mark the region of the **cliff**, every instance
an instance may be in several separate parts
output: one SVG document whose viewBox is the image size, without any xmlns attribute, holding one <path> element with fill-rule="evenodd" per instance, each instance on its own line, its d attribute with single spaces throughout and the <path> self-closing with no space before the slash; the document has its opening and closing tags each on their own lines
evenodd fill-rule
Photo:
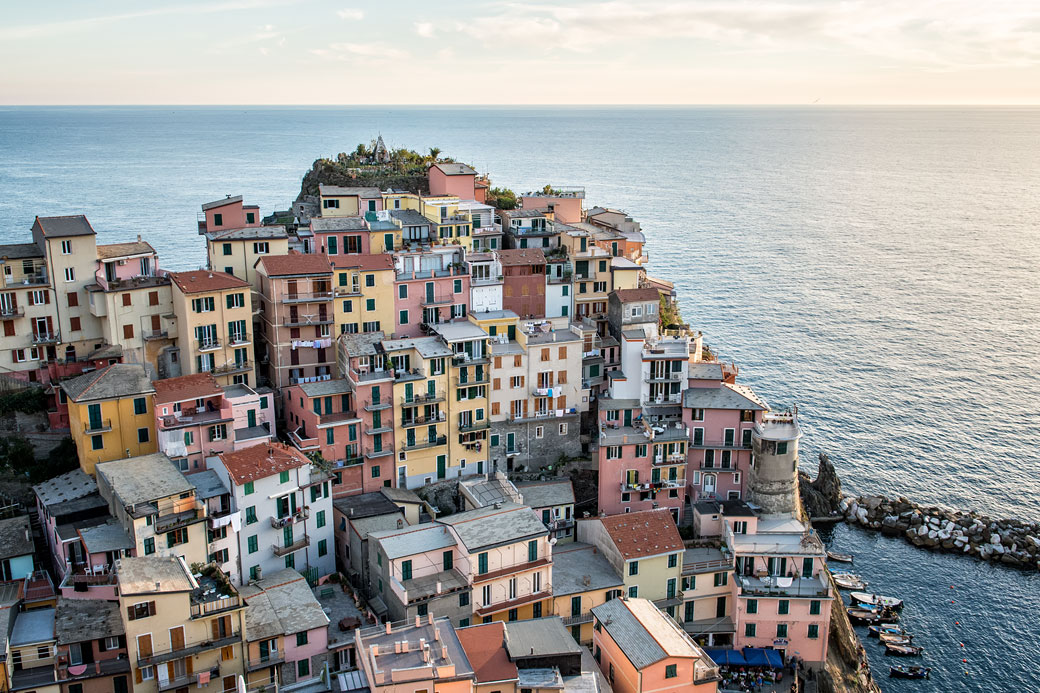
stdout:
<svg viewBox="0 0 1040 693">
<path fill-rule="evenodd" d="M 835 595 L 831 611 L 828 657 L 824 670 L 819 674 L 816 681 L 818 693 L 881 693 L 881 689 L 874 680 L 869 667 L 863 647 L 849 620 L 841 594 L 832 579 L 832 589 Z"/>
<path fill-rule="evenodd" d="M 841 483 L 834 466 L 825 453 L 820 453 L 816 480 L 811 479 L 805 472 L 799 471 L 799 491 L 803 507 L 811 518 L 822 518 L 836 516 L 842 499 Z"/>
</svg>

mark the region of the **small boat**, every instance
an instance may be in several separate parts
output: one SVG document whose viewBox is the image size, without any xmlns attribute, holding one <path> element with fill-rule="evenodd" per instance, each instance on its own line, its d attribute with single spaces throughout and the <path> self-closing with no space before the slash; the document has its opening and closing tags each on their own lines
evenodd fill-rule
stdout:
<svg viewBox="0 0 1040 693">
<path fill-rule="evenodd" d="M 930 679 L 930 668 L 919 666 L 905 666 L 897 665 L 895 666 L 890 666 L 890 677 L 894 678 L 915 679 Z"/>
<path fill-rule="evenodd" d="M 854 556 L 850 554 L 845 554 L 829 551 L 828 550 L 827 555 L 830 560 L 843 563 L 852 563 L 854 559 Z"/>
<path fill-rule="evenodd" d="M 848 616 L 851 622 L 855 625 L 873 625 L 888 624 L 897 622 L 899 618 L 898 613 L 890 609 L 884 608 L 880 611 L 873 609 L 859 608 L 854 606 L 847 609 Z"/>
<path fill-rule="evenodd" d="M 885 654 L 893 656 L 918 656 L 923 652 L 923 647 L 910 645 L 901 645 L 886 643 L 885 646 Z"/>
<path fill-rule="evenodd" d="M 886 624 L 882 625 L 878 625 L 870 626 L 868 630 L 870 636 L 876 638 L 883 634 L 910 635 L 901 627 L 894 624 Z"/>
<path fill-rule="evenodd" d="M 906 634 L 882 633 L 879 638 L 881 643 L 887 645 L 887 644 L 902 645 L 912 645 L 912 635 Z"/>
<path fill-rule="evenodd" d="M 857 591 L 854 591 L 849 594 L 853 601 L 859 604 L 874 607 L 880 606 L 895 609 L 901 609 L 904 604 L 901 599 Z"/>
<path fill-rule="evenodd" d="M 850 573 L 833 573 L 832 577 L 839 588 L 849 590 L 861 590 L 865 588 L 868 583 L 857 575 Z"/>
</svg>

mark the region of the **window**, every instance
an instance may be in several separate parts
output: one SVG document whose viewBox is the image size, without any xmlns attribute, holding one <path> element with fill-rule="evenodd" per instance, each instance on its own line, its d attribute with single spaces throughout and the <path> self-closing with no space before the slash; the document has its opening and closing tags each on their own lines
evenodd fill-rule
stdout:
<svg viewBox="0 0 1040 693">
<path fill-rule="evenodd" d="M 92 450 L 102 450 L 104 446 L 103 443 L 103 435 L 93 435 L 91 438 L 91 444 Z"/>
<path fill-rule="evenodd" d="M 372 478 L 378 478 L 380 475 L 380 466 L 378 465 L 373 465 L 371 471 Z"/>
<path fill-rule="evenodd" d="M 149 428 L 139 428 L 137 432 L 138 432 L 138 443 L 145 443 L 149 442 Z"/>
<path fill-rule="evenodd" d="M 789 614 L 789 600 L 779 600 L 778 603 L 777 613 L 780 615 L 785 615 Z"/>
<path fill-rule="evenodd" d="M 528 561 L 531 562 L 538 560 L 538 544 L 537 540 L 532 540 L 528 542 Z"/>
<path fill-rule="evenodd" d="M 621 446 L 607 446 L 606 457 L 608 459 L 620 459 L 621 455 Z"/>
<path fill-rule="evenodd" d="M 809 611 L 810 615 L 819 615 L 821 612 L 821 602 L 818 600 L 810 600 L 810 607 Z"/>
<path fill-rule="evenodd" d="M 478 574 L 482 575 L 488 572 L 488 552 L 483 552 L 478 555 Z"/>
<path fill-rule="evenodd" d="M 409 314 L 407 310 L 400 310 L 399 313 L 399 321 L 398 321 L 400 325 L 407 325 L 408 323 Z"/>
<path fill-rule="evenodd" d="M 412 577 L 412 560 L 404 560 L 401 565 L 401 581 L 410 580 Z"/>
<path fill-rule="evenodd" d="M 155 602 L 139 602 L 127 607 L 128 620 L 137 620 L 146 618 L 155 615 Z"/>
<path fill-rule="evenodd" d="M 758 601 L 755 599 L 750 599 L 746 601 L 746 613 L 751 614 L 758 614 Z"/>
<path fill-rule="evenodd" d="M 280 472 L 279 478 L 279 482 L 283 484 L 289 482 L 289 471 L 285 470 Z"/>
<path fill-rule="evenodd" d="M 366 299 L 366 303 L 365 308 L 368 311 L 375 311 L 376 307 L 375 299 Z"/>
<path fill-rule="evenodd" d="M 462 286 L 463 284 L 461 279 L 455 279 L 453 282 L 453 292 L 457 294 L 462 292 Z"/>
<path fill-rule="evenodd" d="M 66 282 L 70 282 L 75 281 L 75 272 L 74 268 L 69 267 L 64 269 L 64 278 Z"/>
<path fill-rule="evenodd" d="M 638 568 L 639 566 L 638 561 L 631 561 L 629 564 L 628 575 L 633 576 L 638 575 Z"/>
<path fill-rule="evenodd" d="M 255 491 L 255 487 L 253 481 L 249 481 L 244 484 L 244 495 L 252 495 Z"/>
<path fill-rule="evenodd" d="M 665 679 L 677 677 L 677 664 L 671 664 L 666 666 L 665 671 Z"/>
<path fill-rule="evenodd" d="M 155 553 L 155 542 L 153 536 L 145 539 L 143 542 L 144 552 L 145 555 L 150 555 Z"/>
<path fill-rule="evenodd" d="M 810 639 L 819 639 L 819 625 L 815 624 L 809 624 L 807 631 L 807 637 Z"/>
<path fill-rule="evenodd" d="M 267 242 L 257 242 L 253 244 L 253 252 L 256 254 L 267 254 L 269 251 L 269 246 Z"/>
<path fill-rule="evenodd" d="M 322 510 L 317 512 L 316 519 L 316 524 L 317 528 L 321 528 L 325 526 L 326 520 L 325 512 L 326 511 Z"/>
<path fill-rule="evenodd" d="M 788 450 L 788 445 L 787 441 L 776 442 L 776 455 L 783 455 L 787 454 Z"/>
<path fill-rule="evenodd" d="M 745 637 L 756 637 L 756 623 L 745 623 Z"/>
<path fill-rule="evenodd" d="M 484 585 L 482 588 L 482 603 L 485 607 L 491 603 L 491 585 Z"/>
<path fill-rule="evenodd" d="M 236 308 L 243 308 L 245 304 L 244 301 L 244 293 L 237 293 L 233 294 L 228 294 L 226 297 L 227 308 L 231 309 Z"/>
<path fill-rule="evenodd" d="M 154 677 L 154 669 L 150 666 L 140 668 L 141 676 L 142 680 L 152 680 Z"/>
<path fill-rule="evenodd" d="M 670 554 L 668 557 L 668 567 L 673 568 L 677 567 L 678 554 Z"/>
<path fill-rule="evenodd" d="M 248 553 L 251 554 L 258 552 L 258 535 L 253 535 L 248 537 L 247 541 Z"/>
<path fill-rule="evenodd" d="M 724 572 L 714 573 L 714 586 L 725 586 L 728 582 L 728 573 Z"/>
<path fill-rule="evenodd" d="M 469 592 L 461 592 L 459 595 L 459 606 L 462 607 L 468 606 L 470 602 L 470 596 Z"/>
<path fill-rule="evenodd" d="M 375 275 L 370 273 L 365 275 L 365 283 L 366 287 L 375 287 Z"/>
<path fill-rule="evenodd" d="M 628 596 L 631 598 L 638 598 L 638 586 L 631 586 L 628 590 Z"/>
<path fill-rule="evenodd" d="M 134 398 L 134 415 L 142 415 L 147 413 L 147 404 L 145 398 Z"/>
<path fill-rule="evenodd" d="M 776 638 L 784 639 L 788 637 L 788 628 L 787 624 L 777 624 L 776 631 Z"/>
<path fill-rule="evenodd" d="M 508 609 L 508 619 L 510 622 L 518 620 L 518 611 L 516 608 Z"/>
<path fill-rule="evenodd" d="M 61 255 L 72 255 L 72 246 L 71 241 L 67 240 L 63 240 L 61 243 Z"/>
<path fill-rule="evenodd" d="M 321 557 L 327 555 L 327 539 L 322 539 L 318 541 L 318 556 Z"/>
<path fill-rule="evenodd" d="M 297 662 L 297 671 L 298 679 L 309 677 L 310 673 L 310 664 L 309 659 L 302 659 Z"/>
<path fill-rule="evenodd" d="M 125 339 L 132 339 L 134 336 L 134 327 L 131 323 L 123 326 L 123 335 Z"/>
<path fill-rule="evenodd" d="M 250 506 L 246 508 L 246 525 L 253 524 L 257 523 L 256 507 L 254 506 Z"/>
<path fill-rule="evenodd" d="M 451 550 L 447 550 L 442 553 L 442 570 L 447 571 L 453 569 L 453 554 Z"/>
</svg>

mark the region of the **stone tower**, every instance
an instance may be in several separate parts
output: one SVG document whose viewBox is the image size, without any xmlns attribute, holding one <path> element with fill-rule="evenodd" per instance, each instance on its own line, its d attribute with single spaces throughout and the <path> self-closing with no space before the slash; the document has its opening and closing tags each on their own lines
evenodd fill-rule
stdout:
<svg viewBox="0 0 1040 693">
<path fill-rule="evenodd" d="M 796 514 L 798 510 L 798 444 L 800 433 L 797 417 L 797 407 L 792 411 L 781 413 L 765 413 L 760 423 L 756 424 L 752 434 L 753 459 L 749 476 L 747 502 L 760 508 L 763 514 Z"/>
</svg>

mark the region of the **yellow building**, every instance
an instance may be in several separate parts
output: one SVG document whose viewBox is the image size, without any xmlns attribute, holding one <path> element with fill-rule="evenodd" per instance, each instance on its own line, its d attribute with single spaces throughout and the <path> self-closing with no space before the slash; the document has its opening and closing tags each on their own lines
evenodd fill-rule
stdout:
<svg viewBox="0 0 1040 693">
<path fill-rule="evenodd" d="M 558 544 L 553 547 L 553 581 L 552 585 L 553 603 L 552 614 L 560 617 L 576 642 L 588 645 L 592 640 L 592 620 L 591 608 L 623 595 L 624 582 L 598 549 L 590 544 L 570 542 L 565 544 Z"/>
<path fill-rule="evenodd" d="M 469 312 L 468 319 L 486 332 L 489 336 L 494 337 L 505 334 L 509 340 L 514 340 L 519 329 L 519 317 L 514 311 L 502 310 L 501 311 Z"/>
<path fill-rule="evenodd" d="M 267 255 L 283 255 L 289 253 L 288 236 L 283 226 L 261 226 L 226 230 L 206 233 L 208 266 L 212 270 L 220 271 L 248 282 L 255 291 L 259 289 L 256 276 L 255 265 L 258 260 Z"/>
<path fill-rule="evenodd" d="M 64 381 L 61 386 L 69 408 L 71 435 L 76 446 L 81 469 L 92 476 L 98 463 L 153 453 L 158 449 L 153 406 L 154 389 L 144 367 L 139 364 L 117 364 Z"/>
<path fill-rule="evenodd" d="M 211 371 L 220 385 L 243 384 L 250 386 L 256 385 L 253 359 L 253 327 L 250 284 L 244 280 L 218 271 L 199 270 L 171 273 L 173 306 L 183 375 Z"/>
<path fill-rule="evenodd" d="M 348 187 L 319 184 L 319 198 L 322 217 L 361 216 L 368 212 L 377 212 L 382 198 L 382 192 L 377 187 Z"/>
<path fill-rule="evenodd" d="M 388 333 L 394 332 L 394 265 L 392 256 L 385 254 L 343 255 L 330 257 L 335 268 L 333 282 L 335 293 L 334 306 L 335 334 L 372 332 L 381 331 Z"/>
<path fill-rule="evenodd" d="M 208 545 L 206 504 L 197 497 L 195 487 L 163 453 L 106 462 L 97 466 L 98 492 L 107 501 L 111 514 L 126 532 L 133 544 L 135 556 L 176 556 L 190 564 L 207 562 L 208 556 Z"/>
<path fill-rule="evenodd" d="M 679 620 L 678 607 L 682 603 L 681 582 L 684 546 L 669 509 L 663 508 L 581 520 L 577 524 L 577 541 L 594 544 L 623 580 L 625 595 L 632 598 L 645 598 L 653 601 L 655 605 L 674 619 Z"/>
<path fill-rule="evenodd" d="M 443 244 L 454 244 L 463 246 L 468 250 L 472 250 L 473 241 L 471 216 L 467 213 L 459 210 L 459 198 L 453 195 L 423 196 L 419 201 L 419 210 L 421 214 L 431 221 L 433 237 Z"/>
<path fill-rule="evenodd" d="M 236 690 L 237 679 L 243 672 L 243 602 L 227 576 L 214 566 L 205 566 L 197 579 L 183 560 L 173 557 L 142 556 L 121 559 L 117 567 L 119 610 L 123 618 L 135 693 L 152 693 L 178 689 L 219 693 Z"/>
<path fill-rule="evenodd" d="M 5 684 L 10 679 L 10 687 L 4 686 L 0 690 L 42 693 L 60 693 L 61 687 L 55 680 L 56 648 L 55 620 L 56 610 L 52 607 L 14 612 L 13 608 L 5 609 L 4 614 L 9 616 L 13 624 L 3 623 L 6 631 L 3 653 L 6 659 L 2 666 L 5 670 L 0 682 Z"/>
<path fill-rule="evenodd" d="M 490 408 L 488 394 L 490 384 L 491 364 L 489 356 L 488 334 L 476 324 L 467 321 L 434 325 L 433 329 L 452 352 L 449 362 L 449 381 L 448 398 L 449 402 L 448 437 L 450 448 L 449 463 L 460 466 L 459 474 L 485 473 L 488 468 L 489 450 Z"/>
<path fill-rule="evenodd" d="M 446 394 L 449 390 L 449 364 L 452 352 L 438 337 L 424 337 L 412 339 L 384 340 L 381 347 L 386 355 L 388 369 L 393 369 L 393 422 L 384 421 L 383 426 L 392 426 L 398 455 L 396 487 L 417 488 L 436 481 L 458 476 L 461 472 L 460 461 L 451 456 L 449 448 L 449 402 Z"/>
</svg>

